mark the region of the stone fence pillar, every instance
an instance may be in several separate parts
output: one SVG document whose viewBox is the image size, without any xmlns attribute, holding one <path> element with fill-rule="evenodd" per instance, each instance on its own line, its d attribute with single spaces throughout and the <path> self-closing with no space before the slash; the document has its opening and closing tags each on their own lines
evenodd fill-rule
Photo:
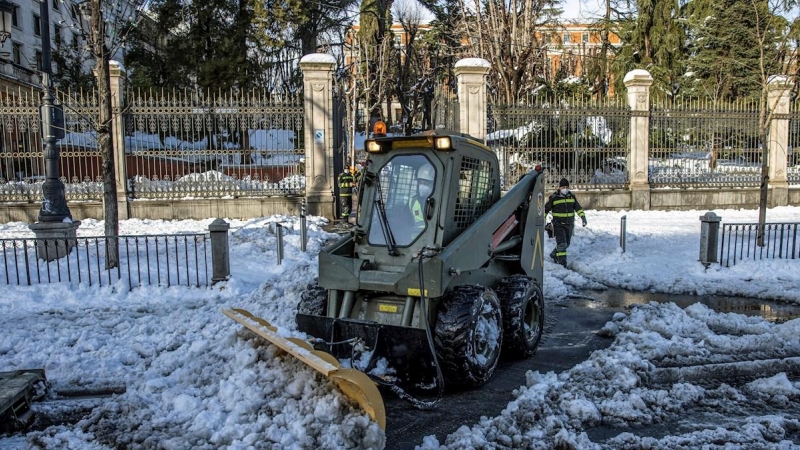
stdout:
<svg viewBox="0 0 800 450">
<path fill-rule="evenodd" d="M 789 120 L 791 91 L 793 84 L 787 76 L 772 76 L 768 85 L 769 106 L 773 117 L 770 123 L 767 140 L 768 144 L 769 186 L 771 190 L 770 205 L 771 207 L 788 205 L 787 154 L 789 135 Z"/>
<path fill-rule="evenodd" d="M 126 70 L 120 62 L 112 60 L 109 63 L 110 87 L 112 115 L 111 137 L 116 179 L 115 182 L 117 195 L 118 213 L 119 219 L 130 219 L 130 214 L 127 193 L 127 176 L 125 138 L 125 124 L 123 115 L 124 99 L 124 81 Z"/>
<path fill-rule="evenodd" d="M 335 209 L 333 151 L 333 135 L 332 114 L 333 110 L 332 93 L 332 82 L 333 72 L 336 61 L 333 56 L 326 54 L 309 54 L 302 57 L 299 64 L 303 74 L 304 90 L 304 116 L 306 200 L 310 214 L 333 218 Z"/>
<path fill-rule="evenodd" d="M 641 69 L 636 69 L 627 73 L 623 80 L 627 90 L 628 103 L 631 110 L 630 139 L 630 151 L 628 165 L 631 195 L 631 209 L 650 210 L 650 191 L 648 179 L 649 141 L 649 118 L 650 98 L 649 89 L 654 80 L 648 71 Z"/>
<path fill-rule="evenodd" d="M 455 74 L 457 79 L 459 106 L 459 131 L 480 139 L 485 139 L 486 135 L 487 112 L 486 77 L 491 67 L 489 62 L 480 58 L 464 58 L 455 63 Z"/>
</svg>

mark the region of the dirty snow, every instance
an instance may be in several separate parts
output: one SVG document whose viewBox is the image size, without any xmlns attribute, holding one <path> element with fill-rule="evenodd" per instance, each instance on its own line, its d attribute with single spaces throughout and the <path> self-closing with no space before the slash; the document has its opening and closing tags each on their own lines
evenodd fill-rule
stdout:
<svg viewBox="0 0 800 450">
<path fill-rule="evenodd" d="M 264 344 L 219 312 L 226 307 L 242 307 L 273 322 L 285 336 L 296 333 L 292 314 L 301 292 L 316 275 L 316 253 L 332 235 L 323 231 L 324 219 L 310 218 L 308 251 L 299 251 L 299 218 L 275 216 L 230 223 L 232 279 L 211 289 L 142 287 L 129 292 L 121 286 L 101 287 L 82 285 L 0 286 L 0 371 L 44 367 L 55 396 L 35 405 L 38 416 L 63 422 L 37 431 L 0 437 L 0 449 L 129 449 L 362 448 L 391 448 L 380 428 L 317 373 Z M 528 372 L 507 408 L 497 417 L 484 417 L 478 424 L 467 423 L 440 442 L 433 435 L 423 439 L 417 448 L 764 448 L 785 449 L 800 448 L 800 384 L 796 376 L 800 347 L 800 320 L 777 323 L 731 313 L 717 313 L 698 303 L 683 310 L 673 304 L 651 303 L 611 317 L 603 332 L 615 337 L 612 345 L 562 374 Z M 544 291 L 547 302 L 560 301 L 577 290 L 611 287 L 654 292 L 746 296 L 800 303 L 800 260 L 743 261 L 728 269 L 714 264 L 706 270 L 698 261 L 700 211 L 676 212 L 635 211 L 619 212 L 587 211 L 588 228 L 577 228 L 569 254 L 570 269 L 547 262 Z M 122 220 L 122 234 L 155 234 L 204 231 L 213 219 L 198 221 L 158 221 Z M 800 207 L 770 209 L 768 221 L 800 222 Z M 725 222 L 756 222 L 757 211 L 716 210 Z M 276 239 L 268 224 L 284 223 L 285 248 L 282 265 L 276 264 Z M 0 238 L 30 236 L 25 223 L 0 224 Z M 100 400 L 65 398 L 60 391 L 118 392 Z M 78 235 L 102 235 L 103 222 L 84 219 Z M 627 252 L 619 250 L 620 218 L 627 218 Z M 705 420 L 682 421 L 680 416 L 689 409 Z M 595 433 L 599 424 L 616 429 L 610 436 Z M 555 243 L 548 239 L 545 256 Z M 636 434 L 642 427 L 657 431 Z"/>
</svg>

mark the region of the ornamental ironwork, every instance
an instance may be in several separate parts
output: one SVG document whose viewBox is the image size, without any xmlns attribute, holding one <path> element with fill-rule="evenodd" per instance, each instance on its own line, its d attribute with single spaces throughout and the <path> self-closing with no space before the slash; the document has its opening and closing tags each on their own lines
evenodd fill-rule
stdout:
<svg viewBox="0 0 800 450">
<path fill-rule="evenodd" d="M 304 165 L 305 158 L 303 99 L 301 95 L 277 95 L 266 92 L 215 94 L 200 91 L 144 92 L 128 92 L 127 99 L 125 141 L 129 195 L 134 198 L 161 199 L 195 197 L 240 197 L 304 195 L 305 184 Z"/>
<path fill-rule="evenodd" d="M 626 189 L 629 183 L 628 164 L 628 140 L 631 113 L 629 107 L 619 100 L 610 99 L 601 101 L 576 98 L 545 99 L 531 98 L 524 101 L 522 105 L 490 105 L 486 143 L 496 152 L 500 162 L 503 188 L 508 189 L 537 165 L 541 165 L 546 175 L 545 184 L 547 191 L 556 189 L 561 178 L 568 178 L 571 186 L 578 189 Z"/>
</svg>

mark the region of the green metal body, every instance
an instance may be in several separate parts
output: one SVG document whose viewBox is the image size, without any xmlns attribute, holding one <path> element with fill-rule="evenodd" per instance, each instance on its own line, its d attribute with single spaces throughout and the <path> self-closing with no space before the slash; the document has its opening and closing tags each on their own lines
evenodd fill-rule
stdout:
<svg viewBox="0 0 800 450">
<path fill-rule="evenodd" d="M 493 287 L 504 277 L 515 274 L 526 274 L 541 286 L 543 277 L 544 211 L 543 174 L 534 170 L 522 178 L 512 189 L 502 196 L 498 161 L 496 155 L 480 141 L 465 135 L 430 132 L 409 137 L 376 139 L 385 151 L 369 154 L 359 190 L 359 204 L 356 228 L 319 254 L 319 285 L 328 290 L 327 317 L 307 316 L 297 322 L 301 329 L 324 339 L 330 338 L 332 321 L 355 320 L 357 325 L 389 326 L 425 330 L 425 316 L 429 322 L 435 320 L 438 299 L 455 286 L 467 284 Z M 411 175 L 419 163 L 432 165 L 436 173 L 433 191 L 424 206 L 425 225 L 418 235 L 409 239 L 397 238 L 403 245 L 387 246 L 380 229 L 382 225 L 394 230 L 400 227 L 397 215 L 387 209 L 402 203 L 417 186 Z M 438 151 L 431 142 L 442 136 L 450 136 L 450 149 Z M 421 286 L 425 293 L 427 315 L 422 315 Z M 419 276 L 419 258 L 424 249 L 427 256 L 422 263 L 422 281 Z M 381 225 L 379 210 L 385 207 L 386 221 Z M 346 333 L 337 338 L 349 338 Z"/>
</svg>

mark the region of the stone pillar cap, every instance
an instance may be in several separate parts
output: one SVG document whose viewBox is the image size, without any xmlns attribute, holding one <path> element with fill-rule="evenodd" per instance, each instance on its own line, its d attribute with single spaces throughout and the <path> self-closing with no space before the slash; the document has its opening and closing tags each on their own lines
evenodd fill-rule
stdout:
<svg viewBox="0 0 800 450">
<path fill-rule="evenodd" d="M 331 55 L 323 53 L 312 53 L 306 55 L 301 58 L 300 62 L 301 64 L 308 63 L 322 63 L 335 64 L 337 60 Z"/>
<path fill-rule="evenodd" d="M 653 80 L 652 76 L 647 70 L 641 69 L 635 69 L 628 72 L 625 76 L 623 80 L 624 84 L 628 85 L 629 83 L 640 82 L 648 82 L 652 84 Z"/>
<path fill-rule="evenodd" d="M 491 65 L 488 61 L 482 58 L 463 58 L 456 62 L 454 67 L 457 68 L 464 67 L 481 68 L 490 69 Z"/>
</svg>

